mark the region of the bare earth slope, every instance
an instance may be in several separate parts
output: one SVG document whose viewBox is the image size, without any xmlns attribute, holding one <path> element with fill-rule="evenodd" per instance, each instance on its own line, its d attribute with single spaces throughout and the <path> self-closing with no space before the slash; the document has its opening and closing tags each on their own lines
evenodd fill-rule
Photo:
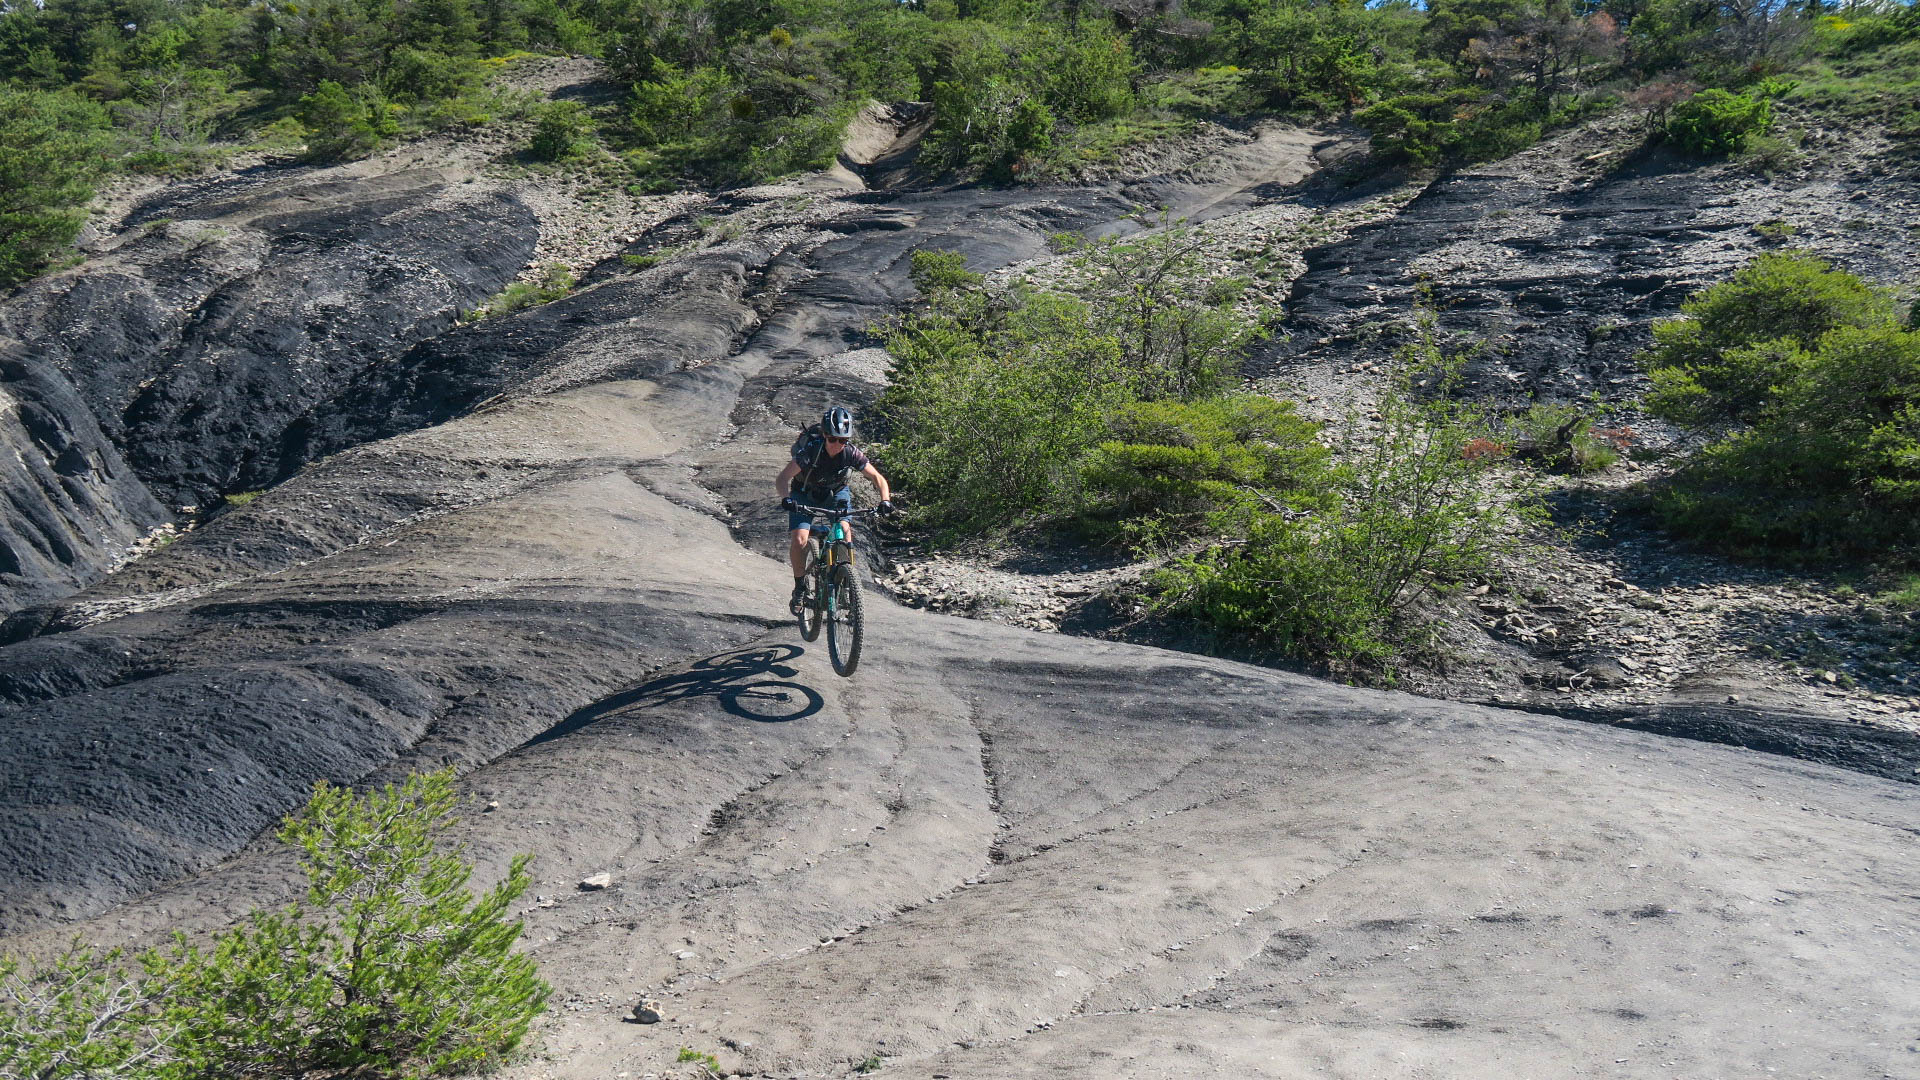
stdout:
<svg viewBox="0 0 1920 1080">
<path fill-rule="evenodd" d="M 207 929 L 293 892 L 290 866 L 254 838 L 319 778 L 353 782 L 454 761 L 486 812 L 462 828 L 490 875 L 516 850 L 538 853 L 527 940 L 558 990 L 538 1051 L 509 1070 L 515 1078 L 691 1075 L 673 1060 L 688 1045 L 759 1076 L 838 1076 L 877 1056 L 883 1076 L 1130 1076 L 1913 1076 L 1920 816 L 1908 784 L 1779 757 L 1544 717 L 1374 692 L 1149 648 L 1048 635 L 901 608 L 870 591 L 869 652 L 856 678 L 839 680 L 787 623 L 769 482 L 795 426 L 828 399 L 870 394 L 876 372 L 864 327 L 905 296 L 904 259 L 914 246 L 958 247 L 983 269 L 1039 255 L 1049 230 L 1100 227 L 1127 208 L 1116 189 L 831 198 L 770 193 L 725 207 L 741 230 L 637 275 L 608 274 L 561 304 L 497 320 L 392 362 L 389 396 L 362 374 L 304 429 L 325 458 L 286 448 L 284 483 L 82 593 L 16 616 L 0 654 L 0 928 L 9 949 Z M 1312 140 L 1277 141 L 1302 159 L 1250 165 L 1248 188 L 1306 172 Z M 1233 205 L 1214 175 L 1157 187 L 1199 205 Z M 663 1001 L 658 1026 L 621 1020 L 642 995 Z M 680 220 L 640 246 L 680 244 L 696 227 Z"/>
</svg>

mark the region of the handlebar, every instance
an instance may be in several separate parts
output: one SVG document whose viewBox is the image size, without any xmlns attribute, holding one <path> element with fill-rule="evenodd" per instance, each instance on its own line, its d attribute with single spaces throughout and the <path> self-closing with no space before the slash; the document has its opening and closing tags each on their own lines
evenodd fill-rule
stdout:
<svg viewBox="0 0 1920 1080">
<path fill-rule="evenodd" d="M 865 508 L 843 509 L 835 507 L 825 507 L 796 503 L 796 512 L 818 513 L 838 517 L 847 517 L 867 515 L 878 515 L 878 508 Z"/>
</svg>

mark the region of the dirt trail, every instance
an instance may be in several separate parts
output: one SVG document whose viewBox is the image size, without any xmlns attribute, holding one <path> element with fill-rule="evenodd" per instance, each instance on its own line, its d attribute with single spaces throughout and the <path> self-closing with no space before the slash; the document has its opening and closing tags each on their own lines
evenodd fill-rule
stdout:
<svg viewBox="0 0 1920 1080">
<path fill-rule="evenodd" d="M 1094 187 L 1066 192 L 941 192 L 797 210 L 645 274 L 612 277 L 563 303 L 466 332 L 460 358 L 418 350 L 388 370 L 392 399 L 342 422 L 373 441 L 318 460 L 261 497 L 20 628 L 0 676 L 6 878 L 0 901 L 9 947 L 209 928 L 293 890 L 286 860 L 247 842 L 319 777 L 348 781 L 453 761 L 477 800 L 499 804 L 461 827 L 489 877 L 516 851 L 537 852 L 527 940 L 557 992 L 536 1053 L 508 1070 L 515 1079 L 690 1076 L 682 1046 L 761 1076 L 840 1076 L 877 1057 L 881 1075 L 928 1077 L 1246 1075 L 1905 1075 L 1913 1072 L 1920 817 L 1908 786 L 1825 766 L 1546 717 L 1353 689 L 1245 665 L 917 612 L 873 596 L 867 657 L 856 679 L 839 680 L 786 623 L 770 480 L 797 422 L 874 376 L 865 325 L 905 296 L 909 250 L 952 245 L 984 270 L 1039 255 L 1047 232 L 1119 220 L 1131 200 Z M 664 1002 L 657 1026 L 622 1020 L 642 996 Z"/>
</svg>

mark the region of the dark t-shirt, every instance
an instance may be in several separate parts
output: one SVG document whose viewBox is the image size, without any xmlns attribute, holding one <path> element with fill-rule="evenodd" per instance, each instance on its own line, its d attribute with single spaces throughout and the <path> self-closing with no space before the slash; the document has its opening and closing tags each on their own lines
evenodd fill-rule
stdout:
<svg viewBox="0 0 1920 1080">
<path fill-rule="evenodd" d="M 843 445 L 837 453 L 828 453 L 823 436 L 809 433 L 797 441 L 792 450 L 792 459 L 801 469 L 792 487 L 817 499 L 823 499 L 846 485 L 851 473 L 863 471 L 870 461 L 863 452 L 850 443 Z"/>
</svg>

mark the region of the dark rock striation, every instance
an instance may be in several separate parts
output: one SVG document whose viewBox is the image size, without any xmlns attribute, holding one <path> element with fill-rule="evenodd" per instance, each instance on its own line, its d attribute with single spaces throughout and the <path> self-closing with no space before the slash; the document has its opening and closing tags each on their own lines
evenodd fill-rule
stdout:
<svg viewBox="0 0 1920 1080">
<path fill-rule="evenodd" d="M 1735 163 L 1712 164 L 1662 151 L 1641 151 L 1633 130 L 1604 125 L 1573 131 L 1509 159 L 1441 177 L 1395 216 L 1312 252 L 1286 306 L 1286 329 L 1253 358 L 1248 370 L 1313 385 L 1345 367 L 1380 362 L 1411 338 L 1416 306 L 1430 306 L 1441 343 L 1466 355 L 1469 392 L 1516 406 L 1534 400 L 1622 399 L 1645 385 L 1633 357 L 1649 343 L 1651 322 L 1676 313 L 1688 294 L 1724 279 L 1761 251 L 1802 243 L 1873 281 L 1902 282 L 1920 251 L 1912 226 L 1920 223 L 1920 181 L 1828 168 L 1797 177 L 1764 178 Z"/>
<path fill-rule="evenodd" d="M 102 431 L 74 389 L 53 367 L 35 359 L 18 342 L 0 342 L 0 610 L 64 594 L 105 572 L 116 555 L 167 516 Z"/>
<path fill-rule="evenodd" d="M 135 212 L 141 222 L 111 251 L 79 269 L 37 280 L 0 305 L 1 392 L 21 404 L 6 443 L 19 463 L 3 479 L 10 521 L 0 533 L 0 612 L 54 594 L 98 576 L 130 541 L 179 506 L 198 506 L 236 488 L 243 464 L 313 403 L 332 396 L 361 371 L 404 353 L 414 342 L 446 329 L 457 313 L 496 291 L 526 263 L 538 231 L 532 214 L 511 196 L 459 184 L 436 170 L 353 180 L 319 180 L 299 171 L 281 181 L 256 179 L 238 193 L 223 187 Z M 49 486 L 48 472 L 69 479 Z"/>
</svg>

